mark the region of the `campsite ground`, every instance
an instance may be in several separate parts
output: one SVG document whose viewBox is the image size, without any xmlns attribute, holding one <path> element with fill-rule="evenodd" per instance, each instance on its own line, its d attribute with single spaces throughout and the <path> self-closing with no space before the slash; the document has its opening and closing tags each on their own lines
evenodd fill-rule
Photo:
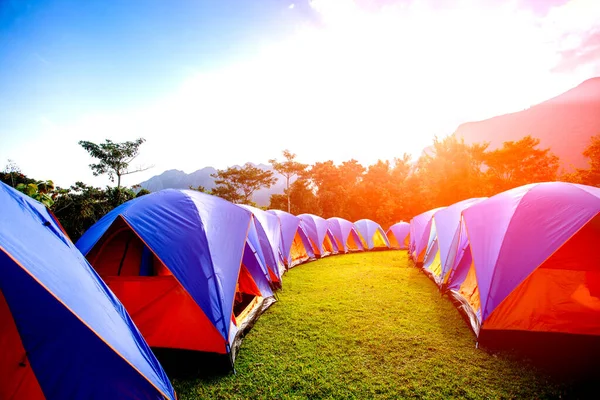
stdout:
<svg viewBox="0 0 600 400">
<path fill-rule="evenodd" d="M 362 253 L 331 257 L 294 268 L 284 276 L 284 290 L 279 293 L 279 301 L 264 314 L 244 340 L 236 362 L 237 374 L 192 380 L 175 380 L 174 384 L 180 399 L 219 398 L 530 398 L 558 398 L 575 394 L 573 383 L 557 381 L 525 361 L 505 354 L 492 354 L 475 347 L 475 337 L 449 300 L 441 297 L 435 285 L 412 265 L 403 251 Z"/>
</svg>

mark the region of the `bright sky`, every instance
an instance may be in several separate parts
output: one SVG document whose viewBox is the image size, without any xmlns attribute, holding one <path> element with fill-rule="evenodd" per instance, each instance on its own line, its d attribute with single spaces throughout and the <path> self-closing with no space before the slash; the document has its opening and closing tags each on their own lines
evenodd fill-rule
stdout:
<svg viewBox="0 0 600 400">
<path fill-rule="evenodd" d="M 443 0 L 296 0 L 80 1 L 0 1 L 0 168 L 11 158 L 27 175 L 66 186 L 78 180 L 103 186 L 107 181 L 93 177 L 87 165 L 92 161 L 76 141 L 128 140 L 145 137 L 138 163 L 156 167 L 124 179 L 129 186 L 171 168 L 190 172 L 208 165 L 220 168 L 245 162 L 265 162 L 287 148 L 298 154 L 298 160 L 309 163 L 331 159 L 338 162 L 354 158 L 365 164 L 411 152 L 416 158 L 435 136 L 450 135 L 460 123 L 527 108 L 600 74 L 600 0 L 447 1 Z"/>
</svg>

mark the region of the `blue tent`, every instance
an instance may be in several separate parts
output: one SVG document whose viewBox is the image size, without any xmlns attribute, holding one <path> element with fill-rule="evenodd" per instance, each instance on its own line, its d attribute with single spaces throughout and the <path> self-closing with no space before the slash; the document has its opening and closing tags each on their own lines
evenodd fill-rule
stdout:
<svg viewBox="0 0 600 400">
<path fill-rule="evenodd" d="M 58 223 L 43 205 L 0 183 L 0 347 L 2 351 L 0 358 L 0 399 L 175 399 L 174 391 L 162 368 L 120 303 L 107 288 L 61 229 Z"/>
<path fill-rule="evenodd" d="M 306 232 L 301 225 L 301 218 L 280 210 L 268 210 L 267 212 L 277 216 L 279 220 L 281 231 L 281 239 L 279 245 L 280 252 L 287 268 L 291 268 L 302 263 L 315 258 L 310 241 Z"/>
<path fill-rule="evenodd" d="M 268 274 L 269 280 L 277 286 L 281 287 L 281 277 L 285 269 L 279 249 L 279 245 L 281 241 L 281 230 L 279 218 L 273 214 L 251 206 L 240 204 L 239 206 L 251 212 L 254 217 L 254 223 L 257 233 L 258 242 L 255 247 L 260 247 L 261 253 L 261 259 L 266 265 L 268 269 Z"/>
<path fill-rule="evenodd" d="M 338 248 L 333 235 L 329 228 L 327 221 L 323 218 L 315 215 L 306 213 L 298 215 L 300 219 L 300 225 L 306 233 L 309 239 L 314 254 L 318 257 L 324 257 L 329 255 L 338 253 Z"/>
<path fill-rule="evenodd" d="M 91 227 L 77 242 L 77 246 L 125 306 L 150 346 L 159 348 L 180 349 L 231 355 L 232 361 L 244 331 L 274 300 L 266 269 L 257 253 L 259 247 L 252 213 L 220 198 L 195 191 L 167 189 L 134 199 L 113 210 Z"/>
</svg>

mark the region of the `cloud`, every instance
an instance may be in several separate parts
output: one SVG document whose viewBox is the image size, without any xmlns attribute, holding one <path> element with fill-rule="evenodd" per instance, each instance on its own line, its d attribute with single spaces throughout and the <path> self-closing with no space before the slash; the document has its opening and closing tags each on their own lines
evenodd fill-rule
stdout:
<svg viewBox="0 0 600 400">
<path fill-rule="evenodd" d="M 569 0 L 521 0 L 519 4 L 521 7 L 526 8 L 532 10 L 535 14 L 539 15 L 544 16 L 554 8 L 565 4 L 569 2 Z"/>
<path fill-rule="evenodd" d="M 577 69 L 593 63 L 596 66 L 600 65 L 600 26 L 599 30 L 580 37 L 581 42 L 578 46 L 569 48 L 560 52 L 560 60 L 553 70 L 553 71 L 563 73 L 575 71 Z"/>
</svg>

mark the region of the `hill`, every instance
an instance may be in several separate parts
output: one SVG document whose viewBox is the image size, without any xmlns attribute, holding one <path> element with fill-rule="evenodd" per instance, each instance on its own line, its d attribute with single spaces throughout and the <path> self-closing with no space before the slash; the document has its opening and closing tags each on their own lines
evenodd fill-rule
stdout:
<svg viewBox="0 0 600 400">
<path fill-rule="evenodd" d="M 194 172 L 187 174 L 180 170 L 168 170 L 147 180 L 139 184 L 141 187 L 153 192 L 168 188 L 181 189 L 187 189 L 191 186 L 202 186 L 208 189 L 215 188 L 214 179 L 211 175 L 218 171 L 212 167 L 205 167 Z M 272 166 L 264 164 L 251 164 L 263 170 L 269 170 L 274 172 L 274 176 L 278 179 L 277 183 L 268 189 L 262 189 L 254 193 L 253 201 L 260 206 L 268 206 L 270 201 L 271 194 L 276 194 L 283 193 L 285 186 L 285 181 L 278 173 L 273 170 Z"/>
<path fill-rule="evenodd" d="M 590 79 L 570 90 L 551 99 L 522 111 L 495 117 L 486 120 L 461 124 L 453 135 L 461 137 L 469 144 L 479 142 L 490 142 L 490 149 L 498 148 L 506 141 L 516 141 L 527 135 L 540 139 L 542 148 L 550 148 L 561 160 L 563 167 L 570 169 L 574 167 L 587 167 L 587 163 L 582 155 L 583 150 L 587 147 L 591 136 L 600 134 L 600 77 Z"/>
</svg>

